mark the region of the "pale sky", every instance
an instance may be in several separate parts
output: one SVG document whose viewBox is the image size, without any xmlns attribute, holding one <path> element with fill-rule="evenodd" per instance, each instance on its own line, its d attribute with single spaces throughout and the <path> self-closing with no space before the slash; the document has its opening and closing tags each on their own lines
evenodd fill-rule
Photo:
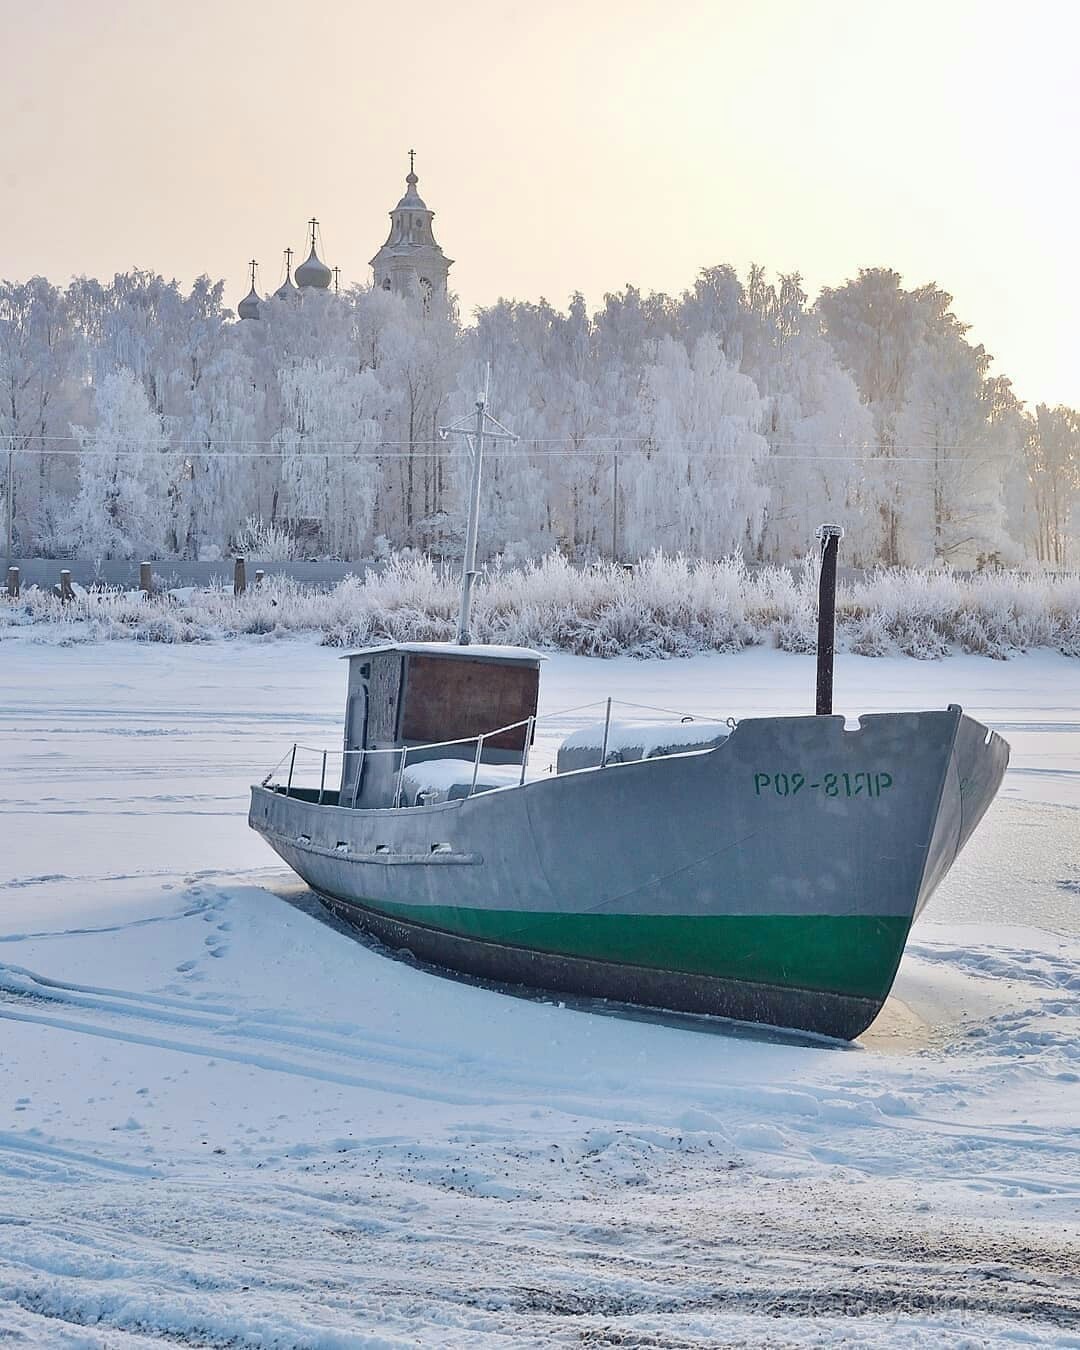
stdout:
<svg viewBox="0 0 1080 1350">
<path fill-rule="evenodd" d="M 226 278 L 232 305 L 247 291 L 246 259 L 259 258 L 262 290 L 277 286 L 285 244 L 303 251 L 306 217 L 319 216 L 328 264 L 341 266 L 343 284 L 369 279 L 368 261 L 384 240 L 414 145 L 422 195 L 432 209 L 464 315 L 500 296 L 564 303 L 579 288 L 593 307 L 623 283 L 678 293 L 711 263 L 802 271 L 811 295 L 867 266 L 893 266 L 910 286 L 936 280 L 1026 400 L 1080 404 L 1077 159 L 1080 5 L 1073 0 L 710 0 L 566 0 L 292 4 L 263 0 L 0 0 L 5 52 L 0 80 L 0 277 L 101 275 L 139 265 L 188 282 L 201 271 Z"/>
</svg>

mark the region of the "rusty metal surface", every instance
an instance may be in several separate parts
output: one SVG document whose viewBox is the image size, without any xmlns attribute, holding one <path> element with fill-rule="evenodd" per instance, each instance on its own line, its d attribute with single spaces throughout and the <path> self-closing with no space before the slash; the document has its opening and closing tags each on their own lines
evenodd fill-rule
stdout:
<svg viewBox="0 0 1080 1350">
<path fill-rule="evenodd" d="M 402 737 L 407 741 L 429 742 L 478 736 L 504 725 L 522 721 L 536 714 L 540 671 L 526 666 L 497 664 L 477 659 L 432 657 L 411 653 L 407 657 L 405 707 L 402 722 Z M 486 744 L 490 749 L 519 751 L 524 749 L 527 729 L 523 725 L 489 739 Z"/>
</svg>

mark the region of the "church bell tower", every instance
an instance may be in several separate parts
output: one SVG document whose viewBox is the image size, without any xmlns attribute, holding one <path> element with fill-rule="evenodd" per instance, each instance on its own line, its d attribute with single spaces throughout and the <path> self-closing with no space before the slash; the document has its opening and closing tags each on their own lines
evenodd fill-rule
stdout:
<svg viewBox="0 0 1080 1350">
<path fill-rule="evenodd" d="M 432 222 L 435 213 L 428 208 L 416 191 L 415 152 L 409 150 L 410 170 L 406 178 L 406 192 L 391 212 L 391 229 L 387 240 L 371 261 L 376 286 L 417 301 L 425 314 L 444 313 L 447 305 L 448 272 L 453 260 L 447 258 L 433 237 Z"/>
</svg>

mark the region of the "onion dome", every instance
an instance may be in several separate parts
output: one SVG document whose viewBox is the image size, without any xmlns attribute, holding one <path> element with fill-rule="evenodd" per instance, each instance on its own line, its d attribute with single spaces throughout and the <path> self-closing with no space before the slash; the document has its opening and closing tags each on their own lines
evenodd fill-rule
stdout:
<svg viewBox="0 0 1080 1350">
<path fill-rule="evenodd" d="M 297 289 L 292 280 L 291 261 L 293 250 L 287 247 L 284 251 L 285 261 L 285 280 L 274 293 L 274 298 L 281 300 L 293 298 L 298 294 Z"/>
<path fill-rule="evenodd" d="M 309 222 L 311 229 L 311 247 L 309 257 L 296 268 L 295 280 L 298 287 L 307 288 L 328 289 L 333 275 L 331 269 L 318 258 L 316 250 L 316 234 L 317 220 L 313 217 Z"/>
<path fill-rule="evenodd" d="M 240 301 L 237 307 L 237 312 L 240 319 L 245 320 L 249 319 L 256 320 L 260 318 L 260 300 L 253 286 L 248 294 Z"/>
<path fill-rule="evenodd" d="M 301 288 L 313 287 L 321 289 L 328 289 L 332 278 L 332 270 L 317 257 L 314 247 L 308 258 L 297 267 L 295 275 L 296 284 Z"/>
<path fill-rule="evenodd" d="M 248 294 L 239 303 L 237 307 L 237 314 L 241 320 L 251 319 L 256 320 L 260 318 L 260 300 L 255 288 L 256 262 L 253 258 L 250 263 L 251 275 L 251 286 Z"/>
</svg>

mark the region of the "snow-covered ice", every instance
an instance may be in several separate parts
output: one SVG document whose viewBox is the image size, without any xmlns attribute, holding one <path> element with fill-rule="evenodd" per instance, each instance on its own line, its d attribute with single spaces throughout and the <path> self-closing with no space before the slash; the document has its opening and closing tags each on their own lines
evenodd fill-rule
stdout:
<svg viewBox="0 0 1080 1350">
<path fill-rule="evenodd" d="M 306 640 L 232 642 L 191 647 L 112 643 L 64 649 L 18 637 L 0 648 L 0 1343 L 72 1347 L 180 1345 L 261 1347 L 808 1344 L 1080 1345 L 1080 667 L 1045 651 L 1009 661 L 838 658 L 837 707 L 847 713 L 958 702 L 1007 736 L 1014 754 L 1001 796 L 912 937 L 891 1004 L 860 1046 L 845 1048 L 719 1030 L 700 1021 L 509 995 L 427 971 L 343 934 L 245 824 L 247 790 L 291 743 L 339 745 L 345 671 L 333 652 Z M 613 698 L 718 717 L 806 710 L 814 684 L 812 658 L 754 650 L 664 663 L 554 656 L 544 665 L 542 712 Z M 598 720 L 595 706 L 540 724 L 537 765 L 572 731 Z"/>
</svg>

